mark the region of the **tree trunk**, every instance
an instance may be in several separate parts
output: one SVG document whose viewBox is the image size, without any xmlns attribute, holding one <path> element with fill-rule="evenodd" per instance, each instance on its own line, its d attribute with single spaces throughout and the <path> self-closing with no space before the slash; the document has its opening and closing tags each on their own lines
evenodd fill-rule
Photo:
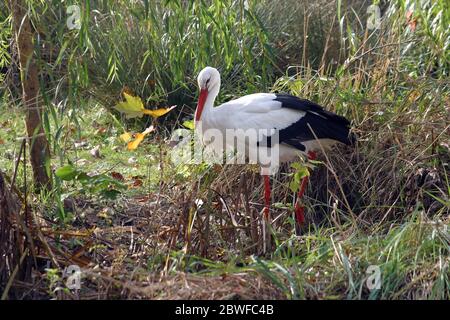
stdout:
<svg viewBox="0 0 450 320">
<path fill-rule="evenodd" d="M 44 188 L 48 190 L 51 188 L 51 177 L 47 173 L 46 166 L 50 159 L 50 154 L 48 142 L 44 132 L 41 119 L 42 111 L 42 107 L 39 101 L 39 92 L 38 69 L 33 57 L 34 44 L 33 43 L 33 35 L 25 1 L 21 0 L 10 0 L 13 22 L 13 30 L 18 51 L 22 85 L 23 99 L 26 115 L 25 119 L 29 145 L 30 149 L 30 159 L 33 171 L 34 179 L 34 183 L 37 190 Z"/>
</svg>

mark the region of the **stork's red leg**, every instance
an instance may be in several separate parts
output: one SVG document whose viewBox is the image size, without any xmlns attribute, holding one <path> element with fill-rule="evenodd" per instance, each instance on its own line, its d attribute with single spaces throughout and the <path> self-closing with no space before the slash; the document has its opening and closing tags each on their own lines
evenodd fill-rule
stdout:
<svg viewBox="0 0 450 320">
<path fill-rule="evenodd" d="M 264 175 L 264 192 L 265 204 L 263 216 L 266 222 L 268 222 L 270 219 L 270 214 L 269 212 L 271 192 L 270 181 L 269 175 Z"/>
<path fill-rule="evenodd" d="M 298 226 L 302 226 L 305 222 L 304 211 L 304 206 L 299 204 L 305 192 L 307 185 L 309 181 L 309 177 L 307 176 L 302 179 L 302 180 L 298 193 L 298 195 L 295 207 L 295 215 L 296 221 Z M 315 160 L 316 158 L 316 153 L 312 151 L 308 152 L 308 159 L 311 160 Z"/>
<path fill-rule="evenodd" d="M 264 179 L 264 193 L 265 205 L 263 213 L 263 225 L 262 229 L 263 237 L 263 253 L 265 253 L 271 250 L 272 244 L 272 240 L 270 230 L 270 225 L 271 221 L 269 208 L 270 208 L 271 197 L 271 193 L 270 180 L 269 175 L 263 175 Z"/>
</svg>

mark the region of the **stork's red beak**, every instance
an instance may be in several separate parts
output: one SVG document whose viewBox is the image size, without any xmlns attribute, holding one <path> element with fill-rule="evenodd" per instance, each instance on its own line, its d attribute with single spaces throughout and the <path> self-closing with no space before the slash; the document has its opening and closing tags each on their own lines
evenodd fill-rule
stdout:
<svg viewBox="0 0 450 320">
<path fill-rule="evenodd" d="M 195 121 L 199 121 L 201 117 L 201 116 L 207 96 L 208 96 L 208 90 L 206 89 L 201 89 L 199 96 L 199 98 L 196 111 L 195 114 Z"/>
</svg>

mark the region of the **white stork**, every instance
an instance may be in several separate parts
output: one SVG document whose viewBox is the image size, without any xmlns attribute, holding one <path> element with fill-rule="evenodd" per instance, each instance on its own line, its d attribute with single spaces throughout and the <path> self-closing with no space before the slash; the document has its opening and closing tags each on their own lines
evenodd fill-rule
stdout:
<svg viewBox="0 0 450 320">
<path fill-rule="evenodd" d="M 223 104 L 214 108 L 214 101 L 219 92 L 221 82 L 220 75 L 217 69 L 210 67 L 205 67 L 198 75 L 198 84 L 200 91 L 198 103 L 195 113 L 195 129 L 200 128 L 202 136 L 207 129 L 216 129 L 224 133 L 228 129 L 237 129 L 274 130 L 278 133 L 279 153 L 279 162 L 285 162 L 293 160 L 300 154 L 306 156 L 310 159 L 314 159 L 317 151 L 325 147 L 327 148 L 336 143 L 352 144 L 355 138 L 350 132 L 350 122 L 345 118 L 325 110 L 317 104 L 308 100 L 285 94 L 265 93 L 250 94 Z M 304 208 L 299 203 L 307 185 L 308 179 L 304 178 L 299 189 L 295 210 L 296 220 L 298 227 L 304 223 Z M 268 172 L 262 171 L 264 179 L 265 196 L 264 219 L 266 223 L 270 223 L 269 209 L 270 205 L 270 182 Z M 257 135 L 259 140 L 252 144 L 246 146 L 250 152 L 260 149 L 261 135 Z M 268 148 L 273 147 L 269 141 Z"/>
</svg>

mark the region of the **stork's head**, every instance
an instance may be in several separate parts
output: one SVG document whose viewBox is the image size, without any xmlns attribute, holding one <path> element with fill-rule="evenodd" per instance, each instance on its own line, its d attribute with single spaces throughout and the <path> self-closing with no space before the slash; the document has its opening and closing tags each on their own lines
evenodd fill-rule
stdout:
<svg viewBox="0 0 450 320">
<path fill-rule="evenodd" d="M 199 74 L 197 79 L 200 90 L 206 90 L 209 92 L 214 87 L 218 84 L 220 83 L 220 75 L 217 69 L 208 66 L 203 69 Z"/>
<path fill-rule="evenodd" d="M 195 115 L 195 121 L 199 121 L 207 98 L 212 91 L 214 96 L 218 93 L 220 86 L 220 74 L 216 68 L 210 67 L 205 67 L 199 74 L 197 79 L 200 90 L 199 99 Z"/>
</svg>

